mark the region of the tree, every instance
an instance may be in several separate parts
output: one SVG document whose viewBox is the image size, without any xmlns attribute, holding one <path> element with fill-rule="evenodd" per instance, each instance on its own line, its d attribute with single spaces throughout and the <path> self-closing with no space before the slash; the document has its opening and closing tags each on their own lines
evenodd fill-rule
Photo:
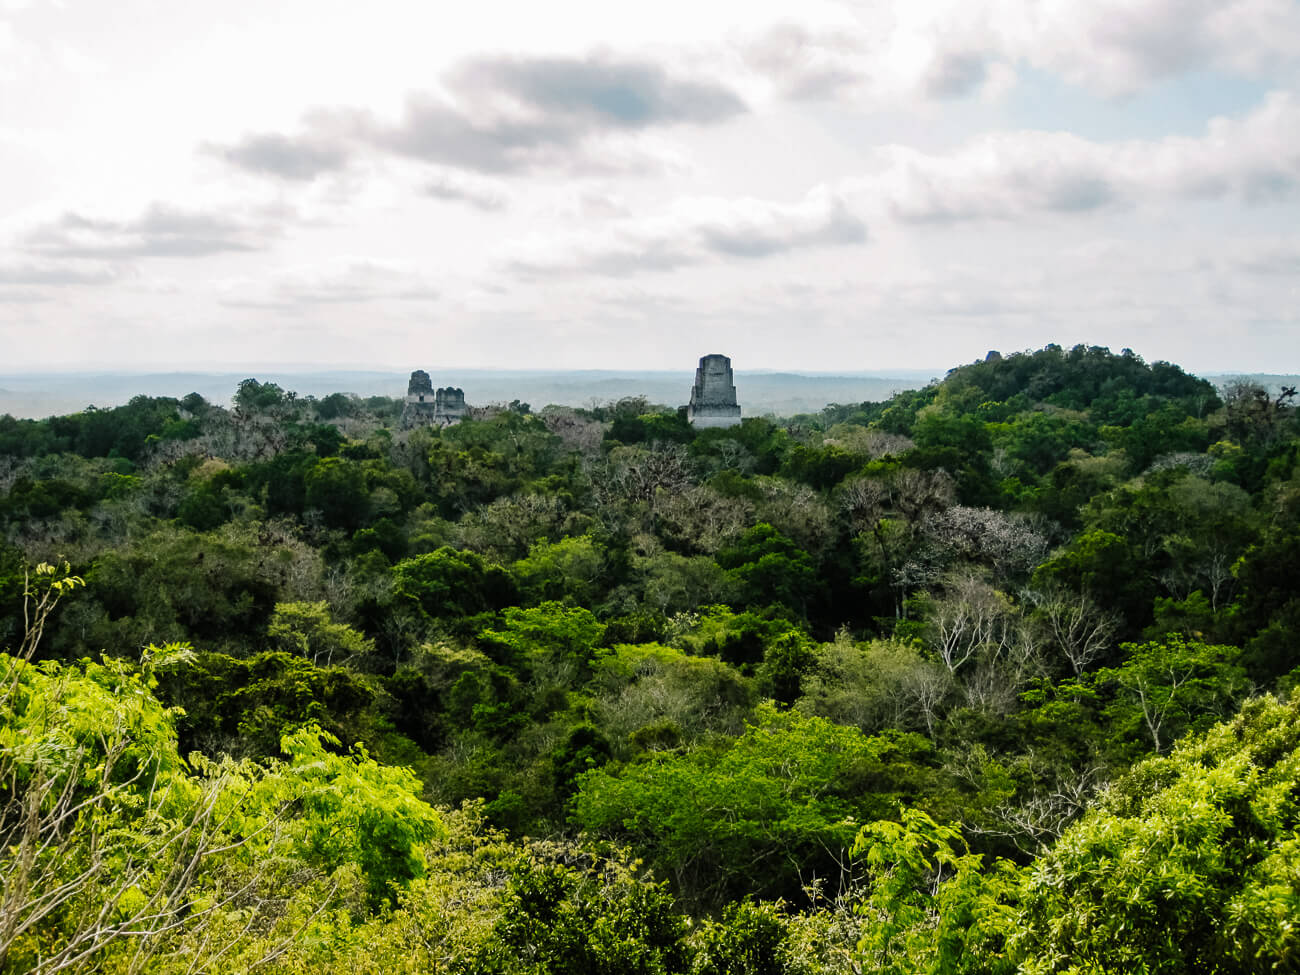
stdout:
<svg viewBox="0 0 1300 975">
<path fill-rule="evenodd" d="M 268 625 L 268 636 L 277 647 L 287 652 L 300 654 L 314 664 L 328 666 L 333 665 L 336 656 L 340 665 L 358 657 L 368 657 L 375 652 L 374 642 L 346 624 L 335 623 L 331 618 L 326 601 L 312 602 L 293 602 L 277 604 Z"/>
<path fill-rule="evenodd" d="M 862 970 L 894 975 L 1013 972 L 1005 956 L 1005 941 L 1014 928 L 1014 913 L 1006 902 L 1014 884 L 1015 868 L 1003 861 L 987 873 L 982 870 L 982 856 L 971 854 L 957 827 L 941 825 L 921 810 L 901 808 L 899 820 L 879 820 L 860 829 L 851 850 L 868 867 L 867 893 L 854 907 L 865 919 L 858 948 Z"/>
<path fill-rule="evenodd" d="M 252 765 L 198 761 L 197 774 L 189 775 L 176 749 L 172 712 L 152 697 L 153 668 L 183 662 L 186 647 L 148 647 L 142 672 L 116 660 L 67 668 L 0 654 L 0 923 L 0 969 L 38 973 L 97 970 L 106 953 L 117 951 L 138 968 L 173 951 L 178 937 L 194 938 L 186 952 L 192 961 L 210 964 L 248 936 L 247 925 L 231 934 L 219 922 L 234 902 L 263 890 L 267 871 L 241 859 L 249 846 L 257 849 L 264 865 L 269 859 L 279 805 L 263 806 L 255 796 L 264 773 Z M 223 863 L 224 882 L 212 883 L 213 867 Z"/>
<path fill-rule="evenodd" d="M 716 557 L 718 564 L 729 571 L 740 587 L 746 601 L 752 605 L 761 606 L 776 602 L 782 603 L 806 615 L 808 600 L 812 595 L 816 585 L 815 565 L 807 553 L 769 524 L 759 523 L 745 533 L 734 547 L 720 551 Z"/>
<path fill-rule="evenodd" d="M 598 864 L 585 871 L 556 863 L 537 863 L 520 856 L 508 865 L 509 875 L 500 917 L 494 927 L 492 943 L 486 947 L 473 970 L 503 975 L 546 973 L 556 975 L 686 975 L 689 969 L 685 919 L 676 912 L 673 898 L 663 887 L 634 876 L 625 863 Z"/>
<path fill-rule="evenodd" d="M 753 704 L 754 693 L 737 670 L 722 661 L 655 644 L 617 645 L 596 662 L 591 687 L 597 721 L 613 742 L 618 756 L 627 757 L 639 750 L 657 751 L 693 746 L 709 736 L 732 736 L 742 731 Z"/>
<path fill-rule="evenodd" d="M 1206 645 L 1175 635 L 1161 641 L 1122 645 L 1126 658 L 1120 666 L 1094 674 L 1098 683 L 1113 683 L 1117 689 L 1117 699 L 1109 709 L 1109 715 L 1116 725 L 1127 733 L 1137 730 L 1149 738 L 1156 753 L 1161 754 L 1177 736 L 1209 719 L 1221 718 L 1246 694 L 1247 686 L 1244 673 L 1235 662 L 1241 653 L 1236 648 Z"/>
<path fill-rule="evenodd" d="M 366 519 L 369 498 L 362 469 L 358 463 L 337 457 L 328 457 L 320 460 L 307 471 L 305 478 L 305 503 L 307 508 L 318 510 L 327 525 L 351 531 L 359 527 Z"/>
<path fill-rule="evenodd" d="M 397 595 L 416 604 L 428 616 L 434 619 L 458 618 L 498 609 L 510 604 L 514 598 L 513 586 L 509 577 L 500 567 L 486 562 L 474 553 L 458 551 L 445 545 L 434 552 L 404 560 L 393 567 L 392 576 Z"/>
<path fill-rule="evenodd" d="M 603 639 L 605 628 L 590 611 L 583 608 L 567 607 L 559 602 L 549 601 L 530 608 L 510 607 L 503 611 L 501 629 L 486 628 L 479 636 L 490 645 L 494 644 L 506 649 L 508 659 L 515 660 L 532 669 L 544 668 L 563 683 L 570 683 L 589 672 L 595 649 Z"/>
<path fill-rule="evenodd" d="M 582 605 L 593 606 L 607 585 L 607 558 L 603 546 L 590 536 L 564 538 L 556 543 L 541 540 L 532 545 L 527 556 L 514 564 L 510 570 L 522 594 L 531 602 L 570 599 Z"/>
<path fill-rule="evenodd" d="M 951 696 L 954 686 L 953 675 L 943 663 L 922 656 L 916 645 L 894 640 L 877 640 L 864 645 L 855 644 L 842 632 L 834 642 L 822 646 L 816 653 L 816 665 L 802 683 L 803 695 L 795 705 L 802 713 L 819 715 L 839 724 L 854 725 L 869 734 L 892 728 L 907 730 L 923 730 L 932 737 L 944 703 Z"/>
<path fill-rule="evenodd" d="M 1087 668 L 1110 650 L 1120 622 L 1116 615 L 1105 610 L 1085 593 L 1074 593 L 1059 587 L 1026 591 L 1027 602 L 1032 606 L 1031 623 L 1037 627 L 1047 642 L 1067 660 L 1075 676 L 1081 675 Z"/>
<path fill-rule="evenodd" d="M 755 723 L 734 741 L 681 754 L 660 751 L 614 771 L 599 769 L 580 776 L 572 817 L 581 828 L 632 840 L 693 899 L 710 903 L 745 891 L 761 896 L 800 896 L 803 882 L 815 875 L 836 875 L 855 834 L 855 821 L 877 817 L 926 778 L 929 745 L 917 735 L 893 734 L 868 738 L 855 729 L 836 726 L 822 719 L 760 705 Z"/>
<path fill-rule="evenodd" d="M 1294 869 L 1300 846 L 1295 827 L 1300 820 L 1300 697 L 1285 703 L 1268 696 L 1247 702 L 1237 717 L 1176 745 L 1170 755 L 1146 761 L 1100 797 L 1097 804 L 1026 872 L 1011 948 L 1026 975 L 1060 972 L 1273 972 L 1294 970 L 1300 962 L 1300 933 L 1293 922 L 1300 913 L 1300 886 Z"/>
<path fill-rule="evenodd" d="M 949 576 L 944 593 L 930 600 L 926 615 L 926 627 L 931 646 L 948 669 L 955 674 L 961 667 L 974 659 L 996 661 L 1015 652 L 1023 643 L 1019 617 L 1010 600 L 970 572 Z"/>
</svg>

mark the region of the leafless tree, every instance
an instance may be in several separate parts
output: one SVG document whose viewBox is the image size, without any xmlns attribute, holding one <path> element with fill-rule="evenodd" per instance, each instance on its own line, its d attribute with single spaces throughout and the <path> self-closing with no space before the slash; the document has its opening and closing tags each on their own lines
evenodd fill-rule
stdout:
<svg viewBox="0 0 1300 975">
<path fill-rule="evenodd" d="M 572 408 L 552 405 L 544 408 L 539 415 L 547 430 L 559 437 L 568 449 L 576 450 L 584 454 L 591 454 L 598 451 L 610 424 L 582 415 Z"/>
<path fill-rule="evenodd" d="M 1076 676 L 1081 674 L 1111 646 L 1120 624 L 1119 615 L 1104 609 L 1086 594 L 1059 588 L 1041 590 L 1027 590 L 1021 595 L 1033 608 L 1032 620 L 1043 632 L 1043 638 L 1065 658 Z"/>
<path fill-rule="evenodd" d="M 711 555 L 737 539 L 755 520 L 755 507 L 753 502 L 744 498 L 735 498 L 724 495 L 707 485 L 695 485 L 676 495 L 661 496 L 658 507 L 660 530 L 664 537 L 680 549 Z"/>
<path fill-rule="evenodd" d="M 1058 774 L 1039 760 L 1032 751 L 1014 762 L 1015 766 L 1032 781 L 1026 794 L 1012 797 L 989 810 L 989 820 L 968 822 L 965 826 L 974 833 L 1004 838 L 1011 841 L 1021 852 L 1031 856 L 1040 854 L 1044 848 L 1062 836 L 1065 831 L 1086 809 L 1090 801 L 1107 785 L 1109 773 L 1105 766 L 1096 764 Z M 977 788 L 983 787 L 989 757 L 981 746 L 976 746 L 948 765 L 948 769 Z"/>
<path fill-rule="evenodd" d="M 900 689 L 906 701 L 915 707 L 925 724 L 927 735 L 933 736 L 935 723 L 939 716 L 940 708 L 952 692 L 953 680 L 951 672 L 937 664 L 922 662 L 921 666 L 915 667 L 904 675 Z"/>
<path fill-rule="evenodd" d="M 944 593 L 932 599 L 927 616 L 927 627 L 931 645 L 950 672 L 954 673 L 975 657 L 995 661 L 1012 650 L 1020 638 L 1017 615 L 1009 599 L 973 573 L 965 572 L 947 578 Z"/>
<path fill-rule="evenodd" d="M 567 505 L 559 497 L 536 494 L 523 494 L 500 498 L 467 513 L 456 527 L 456 539 L 466 548 L 508 562 L 523 558 L 534 543 L 540 540 L 555 541 L 562 536 L 568 514 Z"/>
<path fill-rule="evenodd" d="M 600 488 L 614 493 L 622 499 L 646 503 L 653 508 L 659 491 L 668 494 L 679 493 L 687 489 L 694 481 L 693 464 L 685 447 L 674 443 L 658 442 L 648 449 L 637 447 L 620 447 L 611 452 L 601 480 Z M 593 486 L 598 481 L 593 471 Z"/>
<path fill-rule="evenodd" d="M 830 510 L 819 494 L 808 486 L 774 478 L 758 478 L 753 482 L 763 496 L 757 507 L 756 517 L 770 524 L 809 552 L 820 553 L 830 544 L 834 536 L 833 522 Z"/>
</svg>

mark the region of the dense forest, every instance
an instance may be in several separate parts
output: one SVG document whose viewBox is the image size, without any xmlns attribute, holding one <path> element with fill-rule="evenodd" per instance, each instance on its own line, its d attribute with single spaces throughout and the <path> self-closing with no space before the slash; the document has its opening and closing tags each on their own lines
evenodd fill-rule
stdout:
<svg viewBox="0 0 1300 975">
<path fill-rule="evenodd" d="M 0 972 L 721 973 L 1275 972 L 1300 970 L 1300 429 L 1292 389 L 1216 388 L 1173 365 L 1096 347 L 1048 348 L 955 367 L 943 381 L 881 401 L 697 432 L 680 411 L 632 397 L 589 409 L 503 404 L 448 428 L 399 429 L 400 400 L 334 394 L 317 399 L 247 379 L 225 407 L 192 394 L 36 421 L 0 417 L 0 676 Z"/>
</svg>

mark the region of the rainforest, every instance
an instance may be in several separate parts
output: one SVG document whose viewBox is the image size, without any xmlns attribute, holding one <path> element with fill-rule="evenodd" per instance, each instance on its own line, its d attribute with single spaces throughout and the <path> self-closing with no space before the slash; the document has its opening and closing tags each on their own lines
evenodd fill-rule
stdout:
<svg viewBox="0 0 1300 975">
<path fill-rule="evenodd" d="M 0 887 L 0 972 L 618 973 L 1232 973 L 1300 970 L 1300 426 L 1293 389 L 1242 381 L 1218 388 L 1172 365 L 1098 347 L 1047 347 L 957 366 L 943 380 L 887 399 L 697 431 L 682 410 L 634 396 L 581 408 L 508 403 L 447 426 L 400 429 L 401 400 L 336 393 L 316 398 L 248 378 L 223 405 L 195 394 L 36 420 L 0 417 Z"/>
</svg>

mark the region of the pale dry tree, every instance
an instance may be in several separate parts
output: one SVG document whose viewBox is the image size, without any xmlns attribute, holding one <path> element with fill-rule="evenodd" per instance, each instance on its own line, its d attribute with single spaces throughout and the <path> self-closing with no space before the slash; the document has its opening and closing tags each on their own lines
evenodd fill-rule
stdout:
<svg viewBox="0 0 1300 975">
<path fill-rule="evenodd" d="M 1042 590 L 1028 590 L 1023 593 L 1026 602 L 1034 607 L 1033 618 L 1048 643 L 1060 652 L 1069 664 L 1075 676 L 1080 675 L 1110 648 L 1119 630 L 1120 620 L 1116 613 L 1106 610 L 1084 593 L 1057 588 Z"/>
</svg>

